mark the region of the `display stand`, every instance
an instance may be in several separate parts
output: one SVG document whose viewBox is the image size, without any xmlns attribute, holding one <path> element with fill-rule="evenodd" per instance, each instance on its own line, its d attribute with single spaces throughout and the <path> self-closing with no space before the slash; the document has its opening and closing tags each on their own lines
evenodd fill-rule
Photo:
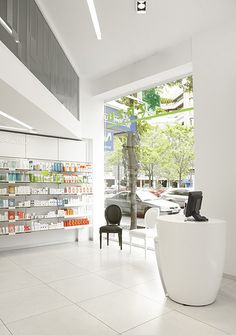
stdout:
<svg viewBox="0 0 236 335">
<path fill-rule="evenodd" d="M 77 162 L 22 159 L 8 158 L 0 157 L 0 235 L 11 235 L 58 229 L 77 229 L 88 228 L 92 226 L 92 168 L 91 163 Z"/>
<path fill-rule="evenodd" d="M 157 224 L 158 237 L 155 241 L 156 255 L 163 284 L 167 296 L 178 303 L 197 306 L 212 304 L 215 300 L 221 284 L 224 264 L 225 250 L 226 225 L 224 221 L 216 219 L 210 219 L 206 222 L 185 221 L 185 216 L 177 215 L 167 216 L 159 217 Z"/>
</svg>

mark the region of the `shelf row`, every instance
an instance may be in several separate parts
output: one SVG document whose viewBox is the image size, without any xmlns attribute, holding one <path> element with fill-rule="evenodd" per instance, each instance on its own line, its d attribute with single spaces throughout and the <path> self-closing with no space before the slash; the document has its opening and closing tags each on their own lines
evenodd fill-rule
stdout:
<svg viewBox="0 0 236 335">
<path fill-rule="evenodd" d="M 63 183 L 67 184 L 67 183 L 71 184 L 78 183 L 85 183 L 90 182 L 88 181 L 92 179 L 90 175 L 77 174 L 73 173 L 58 173 L 53 172 L 43 171 L 35 172 L 37 171 L 21 172 L 11 172 L 13 171 L 4 172 L 0 170 L 0 182 L 3 183 L 11 183 L 9 184 L 18 183 L 54 183 Z"/>
<path fill-rule="evenodd" d="M 61 207 L 65 208 L 70 207 L 76 207 L 87 206 L 91 205 L 92 201 L 92 197 L 90 196 L 83 196 L 81 200 L 78 198 L 66 198 L 62 199 L 54 197 L 54 198 L 40 200 L 38 199 L 32 199 L 16 201 L 16 198 L 0 199 L 0 210 L 13 210 L 19 208 L 34 208 L 55 207 Z"/>
<path fill-rule="evenodd" d="M 55 194 L 45 193 L 38 193 L 34 194 L 32 193 L 28 193 L 10 194 L 1 194 L 0 192 L 0 198 L 3 197 L 10 197 L 12 198 L 17 197 L 34 196 L 53 196 L 51 195 L 58 196 L 64 196 L 68 197 L 74 196 L 72 197 L 77 197 L 85 195 L 92 195 L 92 192 L 84 192 L 80 193 L 63 193 Z"/>
<path fill-rule="evenodd" d="M 21 229 L 14 227 L 10 226 L 6 228 L 8 229 L 2 230 L 1 226 L 0 228 L 0 235 L 15 235 L 28 233 L 32 233 L 45 231 L 62 230 L 73 230 L 78 229 L 91 228 L 93 225 L 89 222 L 87 223 L 74 225 L 72 226 L 64 226 L 63 222 L 62 224 L 61 222 L 60 225 L 47 225 L 45 224 L 32 227 L 30 226 L 23 226 L 23 228 Z"/>
<path fill-rule="evenodd" d="M 92 173 L 92 171 L 56 171 L 50 170 L 52 171 L 45 170 L 27 169 L 8 168 L 0 168 L 0 174 L 1 172 L 12 173 L 32 173 L 34 172 L 39 173 L 43 173 L 47 172 L 57 174 L 72 174 L 79 175 L 81 174 L 86 176 Z"/>
<path fill-rule="evenodd" d="M 85 215 L 85 213 L 82 215 L 83 214 L 75 216 L 74 215 L 60 216 L 36 217 L 26 218 L 20 219 L 4 220 L 0 220 L 0 225 L 1 223 L 5 224 L 9 223 L 24 222 L 38 220 L 43 220 L 60 219 L 65 220 L 78 219 L 91 216 L 87 212 Z"/>
<path fill-rule="evenodd" d="M 0 158 L 0 170 L 11 171 L 41 171 L 58 172 L 62 173 L 63 172 L 73 172 L 92 173 L 92 166 L 90 163 L 86 162 L 59 161 L 51 160 L 38 160 L 30 159 Z"/>
<path fill-rule="evenodd" d="M 69 195 L 71 194 L 76 195 L 87 194 L 92 193 L 92 185 L 90 184 L 83 184 L 79 185 L 73 186 L 68 186 L 60 188 L 56 187 L 50 187 L 46 186 L 42 187 L 33 187 L 26 185 L 23 186 L 9 185 L 6 187 L 0 188 L 0 196 L 18 196 L 23 195 L 21 196 L 27 195 L 25 196 L 34 195 L 49 195 L 49 194 L 54 196 L 59 195 Z"/>
<path fill-rule="evenodd" d="M 5 210 L 10 210 L 25 209 L 42 208 L 59 208 L 57 207 L 64 209 L 72 207 L 85 207 L 92 206 L 92 203 L 82 203 L 79 205 L 69 205 L 65 206 L 55 205 L 36 206 L 24 206 L 8 207 L 0 207 L 0 211 Z M 1 223 L 1 219 L 0 221 Z"/>
</svg>

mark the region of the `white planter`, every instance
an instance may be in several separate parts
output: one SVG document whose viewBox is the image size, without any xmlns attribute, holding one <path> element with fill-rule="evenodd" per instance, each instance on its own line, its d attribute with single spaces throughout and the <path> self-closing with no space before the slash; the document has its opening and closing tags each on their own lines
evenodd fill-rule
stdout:
<svg viewBox="0 0 236 335">
<path fill-rule="evenodd" d="M 185 221 L 185 216 L 177 215 L 167 216 L 159 217 L 157 225 L 158 237 L 155 242 L 157 261 L 160 268 L 161 275 L 167 295 L 173 300 L 182 304 L 198 306 L 210 304 L 215 301 L 220 285 L 222 277 L 224 264 L 226 227 L 225 221 L 214 219 L 210 219 L 206 222 Z"/>
</svg>

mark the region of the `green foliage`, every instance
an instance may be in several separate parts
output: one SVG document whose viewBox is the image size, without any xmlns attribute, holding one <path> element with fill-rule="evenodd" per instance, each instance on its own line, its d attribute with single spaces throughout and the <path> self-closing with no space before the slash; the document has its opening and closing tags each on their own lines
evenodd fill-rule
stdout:
<svg viewBox="0 0 236 335">
<path fill-rule="evenodd" d="M 190 76 L 189 76 L 185 78 L 176 80 L 166 84 L 167 85 L 171 87 L 176 86 L 177 86 L 183 89 L 184 92 L 193 92 L 193 78 L 191 74 Z"/>
<path fill-rule="evenodd" d="M 160 176 L 162 169 L 162 165 L 165 158 L 165 152 L 168 144 L 162 133 L 161 129 L 157 126 L 149 128 L 147 132 L 143 135 L 141 139 L 140 154 L 141 171 L 149 177 L 149 184 L 151 187 L 152 180 L 156 177 Z"/>
<path fill-rule="evenodd" d="M 151 180 L 156 178 L 165 177 L 169 180 L 178 180 L 181 184 L 181 180 L 187 177 L 193 166 L 193 131 L 192 127 L 188 127 L 177 124 L 177 125 L 168 126 L 164 129 L 160 129 L 158 126 L 152 127 L 141 137 L 140 152 L 139 159 L 140 157 L 141 171 L 149 177 L 149 184 L 151 187 Z"/>
<path fill-rule="evenodd" d="M 177 124 L 178 125 L 172 126 L 168 125 L 163 131 L 163 135 L 164 135 L 168 144 L 166 151 L 166 157 L 165 164 L 163 164 L 163 172 L 168 179 L 178 180 L 180 185 L 182 180 L 187 177 L 191 170 L 193 166 L 194 152 L 193 147 L 194 143 L 193 134 L 193 128 Z"/>
<path fill-rule="evenodd" d="M 112 152 L 105 152 L 105 166 L 107 170 L 109 170 L 114 166 L 121 164 L 122 160 L 122 138 L 115 136 L 114 139 L 114 151 Z"/>
<path fill-rule="evenodd" d="M 147 106 L 148 110 L 155 111 L 157 107 L 160 107 L 161 99 L 161 98 L 158 92 L 155 88 L 153 88 L 143 91 L 143 101 L 147 103 Z"/>
</svg>

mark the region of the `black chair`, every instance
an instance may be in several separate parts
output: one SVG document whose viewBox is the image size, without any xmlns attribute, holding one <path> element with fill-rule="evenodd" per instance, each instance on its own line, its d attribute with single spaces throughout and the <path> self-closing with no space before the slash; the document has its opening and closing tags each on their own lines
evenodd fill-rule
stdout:
<svg viewBox="0 0 236 335">
<path fill-rule="evenodd" d="M 107 235 L 107 245 L 109 245 L 109 233 L 116 233 L 118 234 L 119 242 L 120 249 L 122 250 L 122 228 L 120 227 L 120 223 L 122 216 L 121 210 L 119 206 L 115 205 L 109 205 L 105 210 L 105 217 L 107 224 L 108 225 L 102 226 L 101 226 L 99 230 L 100 236 L 100 250 L 102 247 L 102 233 L 106 233 Z"/>
</svg>

